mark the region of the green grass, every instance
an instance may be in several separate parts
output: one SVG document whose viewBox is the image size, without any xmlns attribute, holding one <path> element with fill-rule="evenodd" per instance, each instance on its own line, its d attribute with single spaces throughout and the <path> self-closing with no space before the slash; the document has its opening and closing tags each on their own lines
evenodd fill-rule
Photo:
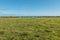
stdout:
<svg viewBox="0 0 60 40">
<path fill-rule="evenodd" d="M 0 18 L 0 40 L 60 40 L 60 18 Z"/>
</svg>

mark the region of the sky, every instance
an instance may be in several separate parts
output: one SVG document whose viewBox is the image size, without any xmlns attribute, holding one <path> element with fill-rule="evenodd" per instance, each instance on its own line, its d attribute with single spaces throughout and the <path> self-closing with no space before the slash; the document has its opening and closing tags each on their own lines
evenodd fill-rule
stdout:
<svg viewBox="0 0 60 40">
<path fill-rule="evenodd" d="M 0 0 L 0 16 L 60 16 L 60 0 Z"/>
</svg>

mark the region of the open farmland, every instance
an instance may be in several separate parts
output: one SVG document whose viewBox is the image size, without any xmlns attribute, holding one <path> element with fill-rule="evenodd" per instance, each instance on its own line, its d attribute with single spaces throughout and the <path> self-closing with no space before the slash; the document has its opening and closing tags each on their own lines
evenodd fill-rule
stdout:
<svg viewBox="0 0 60 40">
<path fill-rule="evenodd" d="M 60 18 L 0 18 L 0 40 L 60 40 Z"/>
</svg>

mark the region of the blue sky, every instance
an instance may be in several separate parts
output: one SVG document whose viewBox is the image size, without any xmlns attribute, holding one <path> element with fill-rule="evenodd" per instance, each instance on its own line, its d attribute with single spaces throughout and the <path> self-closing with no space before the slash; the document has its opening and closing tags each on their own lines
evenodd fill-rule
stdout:
<svg viewBox="0 0 60 40">
<path fill-rule="evenodd" d="M 60 16 L 60 0 L 0 0 L 0 16 Z"/>
</svg>

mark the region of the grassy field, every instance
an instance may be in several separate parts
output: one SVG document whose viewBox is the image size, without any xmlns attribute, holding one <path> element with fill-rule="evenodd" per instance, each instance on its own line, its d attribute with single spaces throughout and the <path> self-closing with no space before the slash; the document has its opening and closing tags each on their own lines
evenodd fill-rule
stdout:
<svg viewBox="0 0 60 40">
<path fill-rule="evenodd" d="M 60 18 L 0 18 L 0 40 L 60 40 Z"/>
</svg>

